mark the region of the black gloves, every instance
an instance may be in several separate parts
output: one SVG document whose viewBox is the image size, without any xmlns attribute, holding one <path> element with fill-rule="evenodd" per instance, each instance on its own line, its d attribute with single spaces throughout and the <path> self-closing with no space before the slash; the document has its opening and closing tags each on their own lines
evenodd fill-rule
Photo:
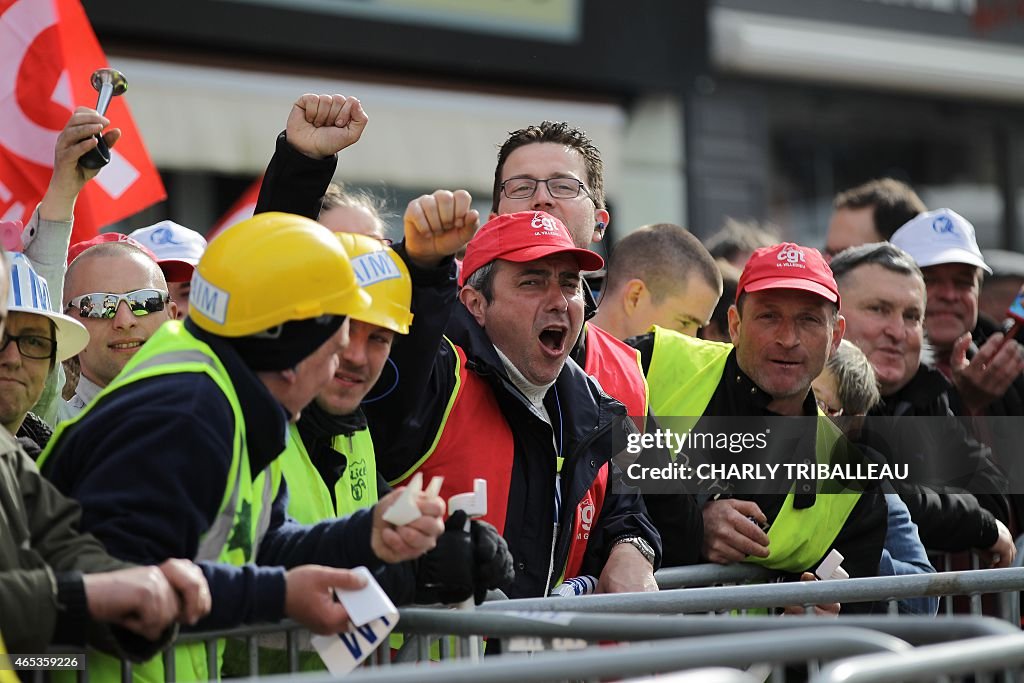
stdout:
<svg viewBox="0 0 1024 683">
<path fill-rule="evenodd" d="M 482 604 L 489 590 L 506 588 L 513 582 L 515 575 L 513 559 L 505 540 L 491 524 L 473 519 L 471 523 L 471 533 L 476 573 L 476 579 L 474 587 L 475 604 Z"/>
<path fill-rule="evenodd" d="M 488 590 L 507 586 L 515 578 L 512 557 L 504 540 L 493 526 L 485 522 L 474 520 L 470 521 L 470 532 L 465 532 L 466 514 L 462 511 L 456 511 L 447 520 L 445 533 L 438 539 L 437 546 L 418 560 L 416 602 L 423 604 L 432 603 L 457 604 L 472 596 L 477 604 L 482 603 Z"/>
</svg>

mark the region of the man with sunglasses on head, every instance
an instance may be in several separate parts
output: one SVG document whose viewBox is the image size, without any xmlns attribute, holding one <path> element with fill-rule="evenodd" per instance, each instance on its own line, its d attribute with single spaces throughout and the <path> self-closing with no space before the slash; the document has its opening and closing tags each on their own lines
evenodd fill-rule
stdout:
<svg viewBox="0 0 1024 683">
<path fill-rule="evenodd" d="M 81 376 L 74 396 L 63 405 L 59 413 L 62 421 L 77 415 L 117 374 L 164 322 L 175 319 L 178 307 L 169 298 L 166 277 L 157 262 L 140 248 L 126 242 L 116 241 L 94 245 L 81 252 L 69 265 L 64 288 L 64 301 L 67 314 L 81 322 L 89 332 L 90 342 L 80 353 Z"/>
</svg>

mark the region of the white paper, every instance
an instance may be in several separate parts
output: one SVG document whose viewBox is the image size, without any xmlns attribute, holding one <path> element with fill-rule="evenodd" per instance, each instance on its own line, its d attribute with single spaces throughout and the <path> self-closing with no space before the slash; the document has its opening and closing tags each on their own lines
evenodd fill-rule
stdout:
<svg viewBox="0 0 1024 683">
<path fill-rule="evenodd" d="M 335 594 L 347 611 L 354 627 L 347 632 L 330 636 L 312 636 L 311 642 L 331 674 L 340 676 L 348 673 L 357 667 L 382 643 L 386 645 L 389 635 L 398 622 L 398 610 L 384 592 L 366 567 L 357 567 L 353 571 L 366 578 L 366 586 L 358 591 L 335 589 Z"/>
<path fill-rule="evenodd" d="M 413 477 L 397 499 L 382 515 L 383 520 L 397 526 L 402 526 L 416 520 L 422 514 L 417 505 L 417 497 L 422 491 L 423 473 L 417 472 Z"/>
</svg>

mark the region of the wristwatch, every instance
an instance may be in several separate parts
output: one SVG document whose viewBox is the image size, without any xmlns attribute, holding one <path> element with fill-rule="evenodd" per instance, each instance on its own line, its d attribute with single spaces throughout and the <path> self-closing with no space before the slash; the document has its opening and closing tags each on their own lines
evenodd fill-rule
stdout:
<svg viewBox="0 0 1024 683">
<path fill-rule="evenodd" d="M 637 549 L 641 554 L 653 567 L 655 560 L 655 552 L 651 545 L 642 537 L 634 535 L 620 537 L 614 541 L 613 546 L 623 543 L 628 543 Z"/>
</svg>

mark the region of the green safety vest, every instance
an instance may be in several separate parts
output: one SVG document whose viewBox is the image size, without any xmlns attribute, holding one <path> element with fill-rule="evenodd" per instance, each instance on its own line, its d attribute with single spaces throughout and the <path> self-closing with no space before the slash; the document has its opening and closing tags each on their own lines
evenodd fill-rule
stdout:
<svg viewBox="0 0 1024 683">
<path fill-rule="evenodd" d="M 3 639 L 2 634 L 0 634 L 0 683 L 20 683 L 18 678 L 10 664 L 7 658 L 7 653 Z"/>
<path fill-rule="evenodd" d="M 214 381 L 230 404 L 234 418 L 233 451 L 225 490 L 216 518 L 200 539 L 195 561 L 212 561 L 239 566 L 254 561 L 259 545 L 269 526 L 271 507 L 281 481 L 281 471 L 276 461 L 252 478 L 246 442 L 245 423 L 239 399 L 224 366 L 210 347 L 190 334 L 179 321 L 168 321 L 139 350 L 120 373 L 85 410 L 73 419 L 60 424 L 39 460 L 39 467 L 58 450 L 62 436 L 88 415 L 92 408 L 117 389 L 147 378 L 178 373 L 204 373 Z M 201 643 L 175 647 L 175 678 L 179 681 L 219 679 L 219 671 L 209 672 L 205 648 Z M 121 680 L 120 660 L 95 651 L 88 651 L 89 680 L 116 683 Z M 133 679 L 139 683 L 165 683 L 165 673 L 161 655 L 132 667 Z M 59 683 L 71 683 L 74 679 L 73 672 L 60 673 Z M 140 453 L 139 457 L 159 457 L 159 454 Z M 223 641 L 218 643 L 218 657 L 223 653 Z"/>
<path fill-rule="evenodd" d="M 288 513 L 301 524 L 313 524 L 328 519 L 347 516 L 358 510 L 371 507 L 377 502 L 377 476 L 373 443 L 368 429 L 362 429 L 349 436 L 336 435 L 332 444 L 334 448 L 345 455 L 348 462 L 344 472 L 334 485 L 335 505 L 326 484 L 313 464 L 301 439 L 296 425 L 291 424 L 288 446 L 278 460 L 290 492 Z"/>
<path fill-rule="evenodd" d="M 288 446 L 278 459 L 289 493 L 288 514 L 301 524 L 315 524 L 324 520 L 347 516 L 358 510 L 371 507 L 377 503 L 377 478 L 373 443 L 368 429 L 362 429 L 349 436 L 337 435 L 331 445 L 347 457 L 347 467 L 334 486 L 336 506 L 332 503 L 330 491 L 311 460 L 294 423 L 289 426 Z M 259 636 L 259 674 L 264 675 L 287 672 L 286 638 L 279 635 Z M 248 676 L 248 647 L 244 641 L 232 639 L 227 642 L 222 669 L 227 676 Z M 306 632 L 298 632 L 298 667 L 300 671 L 315 671 L 326 670 L 322 660 L 312 649 Z"/>
<path fill-rule="evenodd" d="M 732 345 L 696 339 L 655 326 L 653 351 L 647 377 L 651 394 L 651 404 L 654 414 L 665 417 L 682 418 L 687 427 L 692 427 L 702 416 L 721 380 Z M 766 558 L 748 556 L 744 561 L 788 572 L 800 572 L 812 567 L 828 552 L 854 507 L 860 499 L 860 494 L 843 488 L 839 481 L 818 481 L 815 503 L 808 508 L 798 509 L 793 508 L 794 494 L 790 491 L 768 532 L 770 555 Z M 817 424 L 815 448 L 818 461 L 828 463 L 842 434 L 820 410 Z"/>
</svg>

